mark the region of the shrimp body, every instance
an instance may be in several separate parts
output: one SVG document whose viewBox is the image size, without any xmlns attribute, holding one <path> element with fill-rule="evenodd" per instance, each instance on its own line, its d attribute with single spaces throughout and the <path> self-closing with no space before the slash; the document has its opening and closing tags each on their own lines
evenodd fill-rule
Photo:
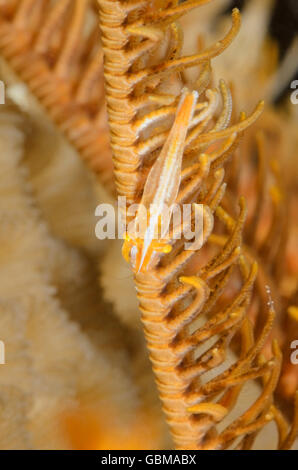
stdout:
<svg viewBox="0 0 298 470">
<path fill-rule="evenodd" d="M 134 270 L 138 272 L 147 270 L 153 254 L 158 252 L 167 253 L 171 251 L 172 247 L 162 237 L 155 239 L 155 236 L 158 232 L 161 219 L 164 208 L 167 207 L 170 211 L 170 215 L 178 194 L 181 177 L 181 171 L 183 155 L 188 129 L 192 119 L 198 97 L 198 92 L 184 91 L 179 103 L 174 123 L 159 156 L 150 171 L 145 186 L 144 191 L 138 211 L 133 224 L 133 228 L 140 227 L 145 227 L 135 236 L 136 230 L 130 230 L 124 237 L 125 241 L 122 252 L 125 259 L 131 260 Z M 166 232 L 170 223 L 170 216 L 168 219 L 168 226 L 164 227 Z"/>
</svg>

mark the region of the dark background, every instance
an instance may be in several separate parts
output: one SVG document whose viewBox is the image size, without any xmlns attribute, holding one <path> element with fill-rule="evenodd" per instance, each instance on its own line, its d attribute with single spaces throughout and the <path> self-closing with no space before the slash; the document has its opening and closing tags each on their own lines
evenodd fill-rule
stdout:
<svg viewBox="0 0 298 470">
<path fill-rule="evenodd" d="M 278 41 L 280 53 L 280 59 L 282 59 L 294 39 L 295 35 L 298 35 L 298 0 L 276 0 L 275 6 L 273 12 L 270 25 L 270 35 Z M 237 7 L 241 10 L 245 4 L 251 0 L 234 0 L 232 3 L 232 7 Z M 285 89 L 278 98 L 277 101 L 281 101 L 290 90 Z M 298 79 L 298 56 L 297 59 L 297 68 L 296 73 L 291 80 Z"/>
</svg>

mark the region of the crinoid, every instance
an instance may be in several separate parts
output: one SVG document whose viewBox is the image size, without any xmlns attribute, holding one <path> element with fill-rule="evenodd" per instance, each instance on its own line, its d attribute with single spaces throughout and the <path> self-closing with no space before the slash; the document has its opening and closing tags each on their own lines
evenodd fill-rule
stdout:
<svg viewBox="0 0 298 470">
<path fill-rule="evenodd" d="M 127 228 L 123 253 L 132 265 L 149 352 L 166 418 L 178 449 L 251 449 L 259 431 L 270 421 L 275 421 L 279 432 L 278 449 L 291 448 L 297 429 L 297 411 L 291 429 L 274 404 L 274 391 L 278 382 L 282 357 L 277 342 L 273 341 L 273 357 L 266 361 L 261 352 L 273 324 L 273 303 L 269 303 L 266 319 L 256 338 L 247 314 L 258 266 L 242 247 L 242 232 L 246 214 L 245 200 L 240 198 L 238 215 L 233 217 L 221 204 L 226 189 L 224 165 L 234 152 L 245 129 L 258 118 L 263 108 L 261 102 L 250 117 L 241 112 L 239 122 L 231 125 L 232 103 L 231 91 L 222 80 L 217 88 L 211 88 L 211 59 L 222 52 L 232 41 L 240 27 L 239 10 L 233 10 L 231 29 L 224 38 L 205 50 L 189 57 L 181 57 L 181 33 L 177 20 L 185 12 L 209 1 L 201 0 L 180 2 L 167 0 L 145 1 L 99 0 L 107 98 L 116 183 L 119 194 L 126 197 L 128 203 L 141 202 L 146 214 L 139 210 Z M 169 234 L 155 238 L 151 235 L 159 233 L 163 204 L 191 207 L 188 225 L 192 235 L 187 238 L 182 224 L 168 224 Z M 243 403 L 241 392 L 247 381 L 260 379 L 260 394 L 252 404 Z M 197 81 L 187 86 L 196 89 L 193 93 L 187 89 L 182 71 L 193 66 L 201 66 Z M 201 213 L 203 224 L 199 245 L 195 243 L 196 214 Z M 138 237 L 136 227 L 141 226 L 144 217 L 149 224 L 145 231 Z M 231 415 L 235 405 L 242 401 L 243 408 L 237 417 Z M 230 345 L 237 355 L 231 358 Z M 175 217 L 171 211 L 169 221 Z M 184 243 L 192 244 L 189 250 Z"/>
<path fill-rule="evenodd" d="M 283 365 L 278 389 L 279 397 L 288 400 L 292 400 L 297 388 L 297 379 L 296 366 L 290 362 L 291 345 L 297 336 L 297 319 L 295 306 L 297 302 L 295 287 L 290 275 L 287 261 L 288 239 L 290 230 L 288 218 L 289 208 L 289 191 L 286 183 L 287 179 L 281 165 L 284 160 L 284 154 L 283 145 L 284 137 L 276 117 L 266 110 L 261 119 L 253 125 L 245 135 L 227 172 L 228 189 L 221 204 L 227 211 L 231 206 L 231 202 L 241 194 L 245 194 L 248 201 L 248 214 L 243 233 L 243 248 L 248 258 L 257 260 L 259 267 L 259 273 L 249 311 L 249 316 L 254 325 L 255 332 L 260 332 L 267 315 L 269 297 L 274 303 L 276 314 L 276 321 L 272 332 L 264 348 L 265 355 L 270 354 L 271 340 L 273 335 L 278 339 L 281 345 L 283 354 Z"/>
<path fill-rule="evenodd" d="M 295 279 L 289 268 L 289 250 L 292 222 L 289 218 L 290 214 L 291 183 L 282 165 L 285 160 L 285 137 L 278 118 L 271 112 L 266 112 L 244 139 L 239 157 L 246 163 L 246 173 L 252 175 L 250 186 L 254 184 L 256 188 L 253 193 L 248 221 L 244 231 L 244 242 L 248 251 L 258 260 L 262 270 L 261 279 L 256 286 L 256 300 L 259 306 L 258 315 L 254 312 L 256 327 L 261 326 L 267 306 L 269 291 L 275 304 L 277 316 L 277 324 L 273 332 L 281 342 L 284 359 L 279 389 L 280 395 L 287 399 L 292 399 L 297 388 L 298 379 L 295 365 L 290 363 L 291 345 L 297 336 L 298 319 L 296 313 L 297 295 Z M 253 156 L 257 156 L 257 168 L 253 170 Z"/>
<path fill-rule="evenodd" d="M 112 183 L 112 167 L 103 94 L 103 62 L 97 22 L 94 10 L 94 2 L 90 0 L 26 0 L 18 1 L 4 0 L 0 6 L 0 52 L 14 70 L 29 87 L 45 108 L 49 115 L 90 166 L 100 177 L 102 182 L 111 187 Z"/>
</svg>

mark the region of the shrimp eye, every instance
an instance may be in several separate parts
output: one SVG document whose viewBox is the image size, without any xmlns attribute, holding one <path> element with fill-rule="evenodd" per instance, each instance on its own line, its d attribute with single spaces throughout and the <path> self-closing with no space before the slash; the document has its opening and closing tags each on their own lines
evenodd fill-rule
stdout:
<svg viewBox="0 0 298 470">
<path fill-rule="evenodd" d="M 127 242 L 130 242 L 131 241 L 131 237 L 129 236 L 127 232 L 126 231 L 123 235 L 123 239 Z"/>
</svg>

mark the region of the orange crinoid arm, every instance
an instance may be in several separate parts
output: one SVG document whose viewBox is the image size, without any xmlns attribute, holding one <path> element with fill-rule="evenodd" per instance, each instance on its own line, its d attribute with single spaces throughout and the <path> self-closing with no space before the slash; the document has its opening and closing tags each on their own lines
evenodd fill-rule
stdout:
<svg viewBox="0 0 298 470">
<path fill-rule="evenodd" d="M 170 229 L 167 245 L 171 247 L 164 250 L 163 239 L 150 242 L 149 259 L 141 266 L 136 260 L 136 250 L 143 249 L 143 242 L 128 234 L 123 252 L 132 265 L 148 349 L 165 414 L 177 449 L 251 449 L 258 433 L 269 421 L 275 421 L 279 432 L 279 448 L 284 449 L 292 445 L 297 429 L 297 418 L 290 429 L 274 403 L 274 393 L 279 377 L 282 357 L 277 342 L 272 345 L 273 357 L 266 362 L 261 352 L 273 324 L 274 310 L 271 303 L 265 321 L 256 339 L 247 315 L 258 265 L 246 256 L 242 246 L 242 232 L 246 214 L 245 200 L 240 198 L 238 216 L 234 218 L 220 205 L 226 188 L 224 165 L 234 152 L 244 130 L 254 122 L 262 111 L 264 104 L 260 102 L 250 117 L 241 112 L 239 123 L 231 125 L 232 107 L 231 92 L 223 80 L 218 87 L 211 87 L 211 60 L 229 46 L 241 26 L 239 10 L 233 10 L 231 26 L 225 37 L 203 51 L 188 57 L 181 57 L 181 34 L 177 19 L 188 10 L 208 2 L 203 0 L 181 2 L 174 0 L 98 0 L 104 55 L 106 89 L 116 183 L 119 195 L 126 196 L 128 204 L 142 202 L 148 208 L 158 194 L 162 194 L 160 201 L 166 201 L 167 174 L 162 171 L 172 143 L 175 117 L 186 79 L 182 73 L 188 67 L 199 66 L 198 78 L 189 85 L 199 93 L 192 116 L 184 121 L 186 133 L 178 137 L 183 152 L 173 173 L 176 186 L 169 199 L 179 205 L 190 204 L 189 228 L 195 227 L 196 210 L 200 208 L 203 222 L 200 248 L 186 249 L 186 244 L 194 241 L 196 230 L 192 238 L 177 238 L 174 229 Z M 252 403 L 244 403 L 241 392 L 245 383 L 259 379 L 259 397 Z M 229 416 L 237 403 L 242 405 L 242 411 L 234 421 Z M 156 221 L 158 213 L 149 209 L 149 224 Z M 231 357 L 230 344 L 236 353 Z"/>
<path fill-rule="evenodd" d="M 100 42 L 94 0 L 5 0 L 0 2 L 0 53 L 31 90 L 45 108 L 49 116 L 75 147 L 94 172 L 98 175 L 101 181 L 111 189 L 113 188 L 112 175 L 112 163 L 103 93 L 103 57 Z"/>
</svg>

